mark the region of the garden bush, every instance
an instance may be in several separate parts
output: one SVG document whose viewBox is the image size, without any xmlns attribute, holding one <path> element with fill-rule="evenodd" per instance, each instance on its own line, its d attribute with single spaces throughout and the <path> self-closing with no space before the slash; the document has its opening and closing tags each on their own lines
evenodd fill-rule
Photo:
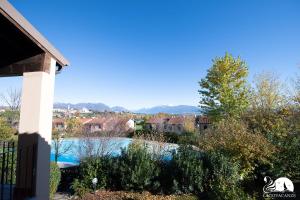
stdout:
<svg viewBox="0 0 300 200">
<path fill-rule="evenodd" d="M 173 191 L 177 193 L 191 193 L 198 194 L 203 191 L 203 182 L 204 174 L 202 158 L 200 151 L 195 150 L 190 146 L 186 146 L 184 145 L 179 148 L 177 153 L 173 153 L 173 158 L 171 162 L 171 169 L 169 169 L 172 174 L 174 178 L 173 183 Z"/>
<path fill-rule="evenodd" d="M 117 157 L 92 157 L 82 160 L 79 169 L 80 176 L 73 182 L 72 187 L 75 193 L 81 197 L 93 190 L 92 183 L 92 179 L 98 177 L 98 183 L 96 189 L 120 190 L 140 192 L 145 191 L 149 191 L 155 194 L 187 194 L 187 198 L 193 198 L 188 194 L 192 194 L 199 196 L 209 197 L 211 199 L 246 199 L 250 198 L 244 191 L 241 184 L 241 169 L 239 163 L 234 161 L 230 157 L 225 156 L 224 152 L 214 151 L 201 151 L 195 147 L 190 145 L 181 145 L 173 155 L 171 160 L 155 160 L 144 145 L 134 143 L 121 150 L 121 154 Z"/>
<path fill-rule="evenodd" d="M 230 158 L 225 156 L 220 152 L 215 151 L 211 152 L 205 152 L 203 158 L 205 173 L 205 189 L 210 199 L 230 200 L 233 199 L 251 199 L 249 195 L 246 194 L 241 186 L 240 166 L 237 162 L 233 162 Z"/>
<path fill-rule="evenodd" d="M 107 172 L 109 171 L 104 169 L 109 158 L 105 157 L 88 157 L 81 160 L 79 167 L 79 175 L 77 179 L 75 179 L 72 185 L 72 188 L 77 195 L 81 196 L 90 191 L 94 189 L 101 189 L 106 187 L 107 179 Z M 95 178 L 99 179 L 98 180 L 98 183 L 97 183 L 95 188 L 93 188 L 92 180 Z"/>
<path fill-rule="evenodd" d="M 299 152 L 300 146 L 300 135 L 289 135 L 288 138 L 282 139 L 281 139 L 279 147 L 279 151 L 276 155 L 275 157 L 274 168 L 272 169 L 272 173 L 273 173 L 275 177 L 280 177 L 285 176 L 290 178 L 293 180 L 300 180 L 300 156 Z"/>
<path fill-rule="evenodd" d="M 159 174 L 159 169 L 155 162 L 152 158 L 151 154 L 147 152 L 147 147 L 140 144 L 132 143 L 126 149 L 122 149 L 121 154 L 118 160 L 118 167 L 117 172 L 119 173 L 119 177 L 121 188 L 125 190 L 143 191 L 144 190 L 156 190 L 159 186 L 159 182 L 157 178 Z"/>
<path fill-rule="evenodd" d="M 61 173 L 59 168 L 57 164 L 55 163 L 50 163 L 50 185 L 49 183 L 50 191 L 50 199 L 53 199 L 55 193 L 56 193 L 58 186 L 60 182 L 61 177 Z"/>
<path fill-rule="evenodd" d="M 273 156 L 276 151 L 275 146 L 268 141 L 263 135 L 256 133 L 252 133 L 248 130 L 246 125 L 243 121 L 231 118 L 222 120 L 217 123 L 204 134 L 200 137 L 198 147 L 203 150 L 209 152 L 220 152 L 230 158 L 232 162 L 239 162 L 241 171 L 240 170 L 240 175 L 245 178 L 246 177 L 252 175 L 256 168 L 261 164 L 269 164 L 272 160 Z"/>
</svg>

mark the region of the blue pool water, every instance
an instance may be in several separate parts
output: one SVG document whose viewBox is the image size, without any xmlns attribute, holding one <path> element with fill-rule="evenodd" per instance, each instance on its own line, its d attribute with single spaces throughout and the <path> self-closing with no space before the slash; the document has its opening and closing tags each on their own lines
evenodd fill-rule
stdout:
<svg viewBox="0 0 300 200">
<path fill-rule="evenodd" d="M 81 157 L 82 158 L 88 155 L 107 155 L 116 156 L 121 153 L 121 148 L 125 148 L 134 140 L 129 138 L 122 138 L 116 137 L 110 138 L 101 137 L 97 138 L 92 138 L 88 139 L 80 138 L 74 138 L 64 139 L 61 144 L 60 153 L 67 149 L 70 149 L 65 153 L 58 157 L 58 162 L 74 165 L 78 165 Z M 170 159 L 172 151 L 176 150 L 178 146 L 176 144 L 162 143 L 138 140 L 142 142 L 145 142 L 150 152 L 158 153 L 163 154 L 166 159 Z M 53 162 L 55 159 L 54 146 L 52 141 L 51 154 L 50 158 Z"/>
</svg>

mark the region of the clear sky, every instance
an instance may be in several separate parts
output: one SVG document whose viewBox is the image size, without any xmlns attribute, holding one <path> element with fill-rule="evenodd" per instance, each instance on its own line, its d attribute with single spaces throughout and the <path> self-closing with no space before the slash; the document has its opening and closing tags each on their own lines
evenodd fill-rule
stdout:
<svg viewBox="0 0 300 200">
<path fill-rule="evenodd" d="M 284 81 L 294 77 L 300 70 L 300 0 L 250 0 L 246 1 L 192 0 L 89 0 L 9 0 L 55 47 L 56 47 L 70 60 L 71 66 L 65 69 L 56 79 L 55 101 L 76 103 L 81 102 L 102 102 L 111 106 L 117 105 L 132 109 L 157 105 L 175 105 L 184 104 L 197 106 L 199 98 L 198 93 L 198 81 L 205 76 L 207 68 L 211 66 L 211 60 L 216 56 L 222 56 L 227 51 L 236 56 L 240 56 L 248 63 L 250 72 L 249 80 L 251 81 L 254 75 L 264 71 L 271 71 L 280 75 Z M 0 78 L 0 93 L 11 87 L 21 87 L 21 78 Z"/>
</svg>

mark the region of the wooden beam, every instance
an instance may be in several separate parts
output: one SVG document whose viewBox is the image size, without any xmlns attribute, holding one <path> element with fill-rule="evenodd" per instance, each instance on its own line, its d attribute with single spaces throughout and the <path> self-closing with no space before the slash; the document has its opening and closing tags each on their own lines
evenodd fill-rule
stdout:
<svg viewBox="0 0 300 200">
<path fill-rule="evenodd" d="M 4 67 L 0 67 L 0 77 L 15 76 L 21 76 L 26 72 L 34 72 L 41 71 L 49 73 L 49 69 L 51 58 L 50 54 L 46 53 L 42 53 L 21 61 L 14 63 Z"/>
</svg>

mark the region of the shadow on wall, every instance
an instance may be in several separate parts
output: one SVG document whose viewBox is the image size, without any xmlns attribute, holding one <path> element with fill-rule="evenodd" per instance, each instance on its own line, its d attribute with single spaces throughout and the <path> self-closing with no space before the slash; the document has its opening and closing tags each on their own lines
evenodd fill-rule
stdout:
<svg viewBox="0 0 300 200">
<path fill-rule="evenodd" d="M 25 199 L 29 197 L 36 197 L 37 193 L 42 194 L 45 200 L 49 199 L 49 184 L 50 162 L 50 152 L 51 146 L 37 133 L 26 133 L 22 134 L 19 134 L 18 141 L 16 177 L 16 183 L 14 193 L 14 200 L 20 200 Z"/>
</svg>

